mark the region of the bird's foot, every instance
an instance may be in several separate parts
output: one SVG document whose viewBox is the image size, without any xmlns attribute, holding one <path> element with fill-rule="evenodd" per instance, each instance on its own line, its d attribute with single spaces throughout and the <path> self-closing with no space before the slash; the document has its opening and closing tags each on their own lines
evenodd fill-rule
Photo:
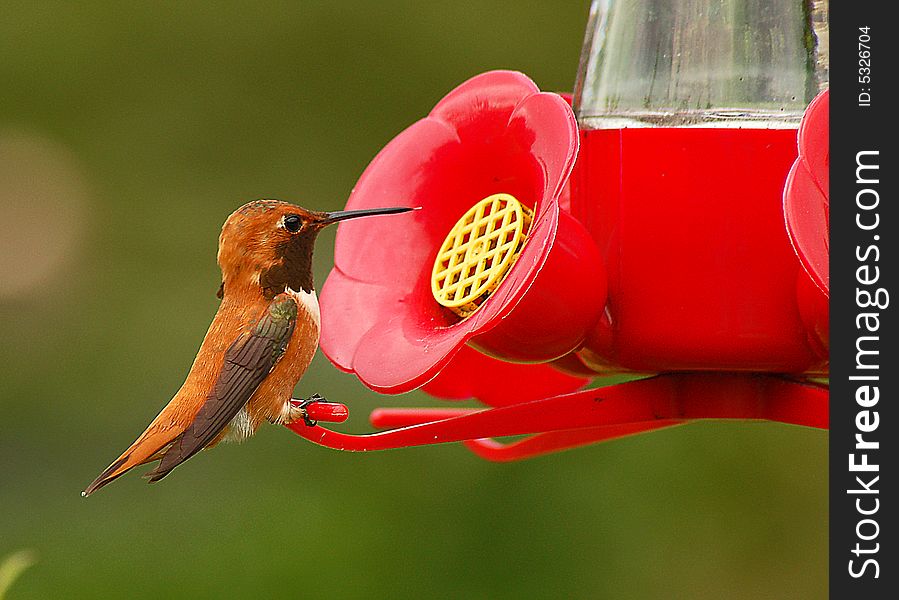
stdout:
<svg viewBox="0 0 899 600">
<path fill-rule="evenodd" d="M 291 421 L 302 419 L 307 426 L 311 427 L 316 426 L 318 422 L 309 417 L 307 409 L 311 404 L 322 402 L 328 403 L 329 401 L 317 393 L 314 393 L 308 398 L 300 400 L 292 399 L 291 402 Z"/>
</svg>

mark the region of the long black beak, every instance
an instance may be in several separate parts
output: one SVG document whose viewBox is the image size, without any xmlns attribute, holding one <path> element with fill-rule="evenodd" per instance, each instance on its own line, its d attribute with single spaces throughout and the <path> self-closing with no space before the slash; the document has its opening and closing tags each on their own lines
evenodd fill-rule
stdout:
<svg viewBox="0 0 899 600">
<path fill-rule="evenodd" d="M 325 217 L 317 222 L 319 225 L 323 226 L 350 219 L 372 216 L 396 214 L 417 210 L 417 208 L 403 207 L 387 207 L 385 208 L 363 209 L 358 210 L 340 211 L 325 213 Z"/>
</svg>

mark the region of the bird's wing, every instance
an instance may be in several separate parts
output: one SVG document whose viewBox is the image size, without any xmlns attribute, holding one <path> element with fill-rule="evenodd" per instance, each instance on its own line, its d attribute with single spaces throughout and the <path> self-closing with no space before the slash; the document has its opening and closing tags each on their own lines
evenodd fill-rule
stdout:
<svg viewBox="0 0 899 600">
<path fill-rule="evenodd" d="M 283 355 L 295 327 L 298 307 L 293 298 L 286 294 L 280 294 L 273 299 L 263 317 L 253 326 L 238 337 L 226 351 L 223 366 L 209 395 L 192 422 L 172 443 L 162 456 L 159 465 L 146 475 L 152 483 L 166 476 L 170 471 L 205 447 L 223 430 L 246 404 Z"/>
</svg>

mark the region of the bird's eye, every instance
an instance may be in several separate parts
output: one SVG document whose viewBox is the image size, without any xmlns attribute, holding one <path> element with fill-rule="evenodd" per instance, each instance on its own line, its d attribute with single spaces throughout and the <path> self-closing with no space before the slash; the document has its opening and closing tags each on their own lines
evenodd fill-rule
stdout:
<svg viewBox="0 0 899 600">
<path fill-rule="evenodd" d="M 295 233 L 299 231 L 301 227 L 302 223 L 301 218 L 297 215 L 287 215 L 284 219 L 284 227 L 290 232 Z"/>
</svg>

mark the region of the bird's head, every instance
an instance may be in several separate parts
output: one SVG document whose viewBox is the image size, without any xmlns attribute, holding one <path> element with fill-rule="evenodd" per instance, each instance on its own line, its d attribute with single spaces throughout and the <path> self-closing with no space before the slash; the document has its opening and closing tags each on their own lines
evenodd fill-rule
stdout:
<svg viewBox="0 0 899 600">
<path fill-rule="evenodd" d="M 312 211 L 283 201 L 266 199 L 249 202 L 232 213 L 224 224 L 219 241 L 218 262 L 222 270 L 224 293 L 232 285 L 258 286 L 266 296 L 273 297 L 288 287 L 297 291 L 313 292 L 312 269 L 312 257 L 315 240 L 319 231 L 328 225 L 352 218 L 402 213 L 414 209 L 405 207 L 396 207 L 330 212 Z"/>
</svg>

